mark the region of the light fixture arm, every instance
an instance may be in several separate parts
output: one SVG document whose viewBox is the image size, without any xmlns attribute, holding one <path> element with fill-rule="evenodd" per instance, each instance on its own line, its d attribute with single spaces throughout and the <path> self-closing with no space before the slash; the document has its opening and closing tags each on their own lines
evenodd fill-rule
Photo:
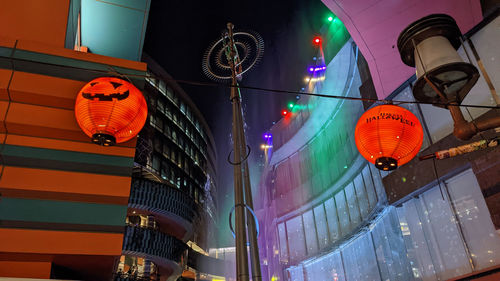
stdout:
<svg viewBox="0 0 500 281">
<path fill-rule="evenodd" d="M 478 133 L 484 131 L 495 128 L 500 127 L 500 116 L 495 117 L 483 120 L 471 121 L 466 121 L 461 111 L 459 106 L 455 105 L 450 105 L 448 108 L 454 122 L 454 130 L 453 132 L 454 136 L 461 140 L 468 140 Z"/>
</svg>

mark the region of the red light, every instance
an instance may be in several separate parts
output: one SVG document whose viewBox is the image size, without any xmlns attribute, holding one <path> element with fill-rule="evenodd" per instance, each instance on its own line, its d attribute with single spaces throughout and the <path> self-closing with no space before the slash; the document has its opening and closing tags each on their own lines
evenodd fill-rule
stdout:
<svg viewBox="0 0 500 281">
<path fill-rule="evenodd" d="M 282 110 L 281 115 L 282 113 L 282 116 L 286 117 L 287 116 L 289 112 L 286 110 Z"/>
<path fill-rule="evenodd" d="M 313 43 L 316 45 L 320 45 L 322 40 L 321 41 L 321 37 L 318 36 L 313 39 Z"/>
</svg>

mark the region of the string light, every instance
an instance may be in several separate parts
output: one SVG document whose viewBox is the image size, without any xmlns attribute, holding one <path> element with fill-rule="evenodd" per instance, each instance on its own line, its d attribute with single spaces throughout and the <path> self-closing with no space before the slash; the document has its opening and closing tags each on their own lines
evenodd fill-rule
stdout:
<svg viewBox="0 0 500 281">
<path fill-rule="evenodd" d="M 272 148 L 272 145 L 266 144 L 261 144 L 261 147 L 260 148 L 264 150 L 267 149 Z"/>
<path fill-rule="evenodd" d="M 326 70 L 326 66 L 319 66 L 317 67 L 309 67 L 309 72 L 316 72 L 324 70 Z"/>
</svg>

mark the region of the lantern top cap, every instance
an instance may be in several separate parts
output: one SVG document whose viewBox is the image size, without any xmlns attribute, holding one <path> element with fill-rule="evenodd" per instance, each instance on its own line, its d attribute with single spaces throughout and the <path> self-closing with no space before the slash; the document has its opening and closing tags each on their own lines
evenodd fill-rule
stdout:
<svg viewBox="0 0 500 281">
<path fill-rule="evenodd" d="M 448 39 L 454 48 L 458 49 L 461 44 L 460 38 L 462 35 L 460 30 L 455 20 L 451 16 L 444 14 L 431 14 L 416 21 L 407 26 L 400 34 L 397 41 L 398 49 L 402 60 L 407 66 L 415 67 L 414 48 L 416 46 L 425 39 L 435 36 L 442 36 Z"/>
</svg>

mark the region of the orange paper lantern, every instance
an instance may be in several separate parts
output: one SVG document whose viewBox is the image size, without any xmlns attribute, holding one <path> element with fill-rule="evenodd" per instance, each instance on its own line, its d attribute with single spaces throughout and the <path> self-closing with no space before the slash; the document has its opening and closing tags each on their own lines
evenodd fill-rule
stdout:
<svg viewBox="0 0 500 281">
<path fill-rule="evenodd" d="M 83 132 L 92 138 L 92 142 L 102 145 L 108 146 L 127 141 L 137 135 L 144 125 L 147 118 L 147 104 L 143 95 L 139 89 L 129 82 L 118 78 L 110 77 L 101 77 L 93 80 L 86 84 L 80 91 L 76 99 L 75 110 L 76 119 Z"/>
<path fill-rule="evenodd" d="M 355 140 L 357 148 L 362 156 L 381 170 L 392 170 L 410 161 L 419 151 L 423 141 L 423 130 L 418 118 L 407 109 L 393 105 L 381 105 L 372 108 L 365 112 L 359 119 L 355 129 Z"/>
</svg>

